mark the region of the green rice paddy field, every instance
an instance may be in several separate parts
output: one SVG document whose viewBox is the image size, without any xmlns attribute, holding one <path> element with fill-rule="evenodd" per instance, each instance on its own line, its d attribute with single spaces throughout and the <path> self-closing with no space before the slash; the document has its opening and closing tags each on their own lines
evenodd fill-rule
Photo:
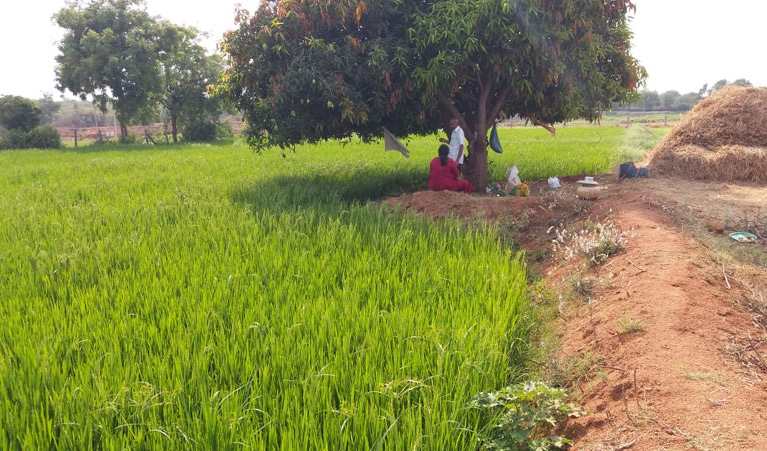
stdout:
<svg viewBox="0 0 767 451">
<path fill-rule="evenodd" d="M 283 155 L 278 149 L 259 155 L 235 145 L 0 152 L 0 449 L 110 449 L 443 450 L 473 449 L 483 425 L 466 404 L 478 392 L 495 390 L 530 376 L 526 363 L 537 314 L 527 302 L 525 264 L 492 230 L 466 226 L 454 219 L 439 222 L 382 208 L 377 199 L 422 185 L 439 142 L 432 137 L 407 140 L 412 155 L 408 161 L 396 152 L 384 152 L 381 144 L 341 143 L 302 146 Z M 519 165 L 523 179 L 606 171 L 629 154 L 632 128 L 563 128 L 555 139 L 542 130 L 502 130 L 505 154 L 491 156 L 494 177 L 500 179 L 511 161 Z"/>
</svg>

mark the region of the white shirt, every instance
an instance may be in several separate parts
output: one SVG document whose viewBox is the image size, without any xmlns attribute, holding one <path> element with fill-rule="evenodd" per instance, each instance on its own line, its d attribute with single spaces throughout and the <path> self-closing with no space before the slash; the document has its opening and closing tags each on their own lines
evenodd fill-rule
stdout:
<svg viewBox="0 0 767 451">
<path fill-rule="evenodd" d="M 464 156 L 466 148 L 464 144 L 465 140 L 464 132 L 460 126 L 456 126 L 456 128 L 452 131 L 450 140 L 449 145 L 450 150 L 448 156 L 454 161 L 458 164 L 462 164 L 464 160 Z M 458 157 L 460 150 L 460 145 L 464 145 L 464 152 L 461 155 L 458 161 Z"/>
</svg>

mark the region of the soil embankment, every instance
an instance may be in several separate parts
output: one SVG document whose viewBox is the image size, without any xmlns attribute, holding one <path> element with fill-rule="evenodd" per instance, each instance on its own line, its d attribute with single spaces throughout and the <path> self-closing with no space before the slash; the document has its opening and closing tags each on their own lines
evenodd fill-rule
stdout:
<svg viewBox="0 0 767 451">
<path fill-rule="evenodd" d="M 739 214 L 763 203 L 767 189 L 756 185 L 707 184 L 666 179 L 629 180 L 618 184 L 605 175 L 597 178 L 606 189 L 599 200 L 592 202 L 576 199 L 573 178 L 566 178 L 563 189 L 552 191 L 542 182 L 532 184 L 529 198 L 476 196 L 444 192 L 420 192 L 388 200 L 391 204 L 438 217 L 452 215 L 471 220 L 497 221 L 500 230 L 515 236 L 559 299 L 558 333 L 562 342 L 547 371 L 560 373 L 589 414 L 568 424 L 564 434 L 574 439 L 574 449 L 631 450 L 670 449 L 767 449 L 767 381 L 767 331 L 765 318 L 754 311 L 754 302 L 759 298 L 762 268 L 750 267 L 726 255 L 726 246 L 759 246 L 767 252 L 765 244 L 740 245 L 721 238 L 714 247 L 701 243 L 700 234 L 714 234 L 722 230 L 704 231 L 714 221 L 729 229 Z M 550 249 L 556 226 L 575 228 L 588 223 L 612 223 L 629 236 L 624 248 L 601 265 L 588 264 L 581 259 L 566 260 Z"/>
</svg>

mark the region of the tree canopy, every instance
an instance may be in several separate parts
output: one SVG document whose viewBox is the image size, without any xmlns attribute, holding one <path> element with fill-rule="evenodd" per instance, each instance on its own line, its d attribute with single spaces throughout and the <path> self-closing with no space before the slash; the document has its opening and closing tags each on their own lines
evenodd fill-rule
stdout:
<svg viewBox="0 0 767 451">
<path fill-rule="evenodd" d="M 208 110 L 199 106 L 207 101 L 206 84 L 211 83 L 221 72 L 221 64 L 217 57 L 209 57 L 197 42 L 198 34 L 195 29 L 179 26 L 146 13 L 143 0 L 93 0 L 85 6 L 80 0 L 74 0 L 53 16 L 56 23 L 66 31 L 59 45 L 56 72 L 59 91 L 69 90 L 84 100 L 90 96 L 104 113 L 111 104 L 121 125 L 122 138 L 126 137 L 128 124 L 155 115 L 158 102 L 167 109 L 172 123 L 172 130 L 175 142 L 177 121 L 186 112 L 199 115 Z"/>
<path fill-rule="evenodd" d="M 215 82 L 223 70 L 223 63 L 219 55 L 207 55 L 204 48 L 197 42 L 198 36 L 194 29 L 170 25 L 165 25 L 159 46 L 164 50 L 160 55 L 159 61 L 161 84 L 154 97 L 166 111 L 170 119 L 173 142 L 177 141 L 179 123 L 187 125 L 206 122 L 211 123 L 216 121 L 221 112 L 221 102 L 217 99 L 211 99 L 207 94 L 207 86 Z"/>
<path fill-rule="evenodd" d="M 630 33 L 626 16 L 634 7 L 630 0 L 427 0 L 415 2 L 400 0 L 283 0 L 264 2 L 253 15 L 243 9 L 236 15 L 240 27 L 226 34 L 221 46 L 229 64 L 217 89 L 245 112 L 251 144 L 259 148 L 275 145 L 288 146 L 299 142 L 357 135 L 365 139 L 380 135 L 384 126 L 398 135 L 431 133 L 443 127 L 449 117 L 457 117 L 470 140 L 469 179 L 480 188 L 486 184 L 487 132 L 498 117 L 520 117 L 546 124 L 576 118 L 595 119 L 615 102 L 630 100 L 647 73 L 630 54 Z"/>
<path fill-rule="evenodd" d="M 5 129 L 0 135 L 0 150 L 9 149 L 36 148 L 58 148 L 61 144 L 59 133 L 50 126 L 39 127 L 43 114 L 36 101 L 17 96 L 0 96 L 0 126 Z"/>
<path fill-rule="evenodd" d="M 28 132 L 40 124 L 42 113 L 38 105 L 32 100 L 17 96 L 2 96 L 0 99 L 0 125 L 9 130 L 17 130 L 23 132 Z"/>
<path fill-rule="evenodd" d="M 41 125 L 52 125 L 54 115 L 60 110 L 61 104 L 55 101 L 51 93 L 45 93 L 42 98 L 37 100 L 37 103 L 41 111 Z"/>
<path fill-rule="evenodd" d="M 104 112 L 110 102 L 123 128 L 123 138 L 127 132 L 126 125 L 135 117 L 151 106 L 148 100 L 150 93 L 156 90 L 160 80 L 157 65 L 159 22 L 141 8 L 141 0 L 101 0 L 92 2 L 84 7 L 80 1 L 73 1 L 53 16 L 56 23 L 66 31 L 59 45 L 60 54 L 56 58 L 57 63 L 56 72 L 58 87 L 62 92 L 67 89 L 85 100 L 89 94 Z"/>
</svg>

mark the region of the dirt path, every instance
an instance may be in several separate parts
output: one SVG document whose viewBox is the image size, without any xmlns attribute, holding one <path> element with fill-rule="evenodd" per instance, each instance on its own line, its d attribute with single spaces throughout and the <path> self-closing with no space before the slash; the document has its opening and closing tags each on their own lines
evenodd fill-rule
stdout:
<svg viewBox="0 0 767 451">
<path fill-rule="evenodd" d="M 717 273 L 703 248 L 677 231 L 667 215 L 647 205 L 638 196 L 620 195 L 612 199 L 615 222 L 624 230 L 632 230 L 633 234 L 624 252 L 595 271 L 598 280 L 594 295 L 596 301 L 576 311 L 563 330 L 563 353 L 573 358 L 589 350 L 604 357 L 604 369 L 599 382 L 589 381 L 591 391 L 584 394 L 584 407 L 593 414 L 577 421 L 570 429 L 579 449 L 601 448 L 608 449 L 634 442 L 633 449 L 684 449 L 690 447 L 705 449 L 767 449 L 764 425 L 767 420 L 767 385 L 734 355 L 736 347 L 746 347 L 748 334 L 758 338 L 764 334 L 754 328 L 750 313 L 734 306 L 741 294 L 728 288 L 723 273 Z M 638 321 L 637 332 L 629 333 L 625 324 Z M 561 268 L 551 274 L 555 277 L 561 273 Z"/>
<path fill-rule="evenodd" d="M 587 205 L 575 198 L 572 182 L 554 195 L 538 183 L 531 191 L 542 195 L 523 199 L 427 192 L 391 199 L 390 203 L 437 216 L 451 214 L 471 219 L 499 220 L 535 255 L 542 255 L 539 268 L 552 288 L 562 295 L 558 370 L 569 380 L 582 405 L 590 414 L 568 424 L 564 434 L 574 439 L 574 449 L 631 450 L 680 449 L 767 449 L 767 374 L 764 362 L 767 358 L 767 332 L 755 323 L 752 312 L 743 307 L 747 292 L 736 282 L 734 270 L 720 267 L 711 250 L 685 234 L 667 205 L 685 197 L 704 204 L 712 202 L 696 184 L 694 193 L 657 194 L 663 181 L 645 181 L 612 185 L 603 177 L 609 195 Z M 587 219 L 593 222 L 612 222 L 630 235 L 626 248 L 601 265 L 585 265 L 583 261 L 567 261 L 540 250 L 549 248 L 552 226 L 562 223 L 574 226 Z M 756 197 L 767 194 L 767 188 L 747 187 Z M 686 211 L 692 211 L 691 203 L 684 203 Z"/>
</svg>

